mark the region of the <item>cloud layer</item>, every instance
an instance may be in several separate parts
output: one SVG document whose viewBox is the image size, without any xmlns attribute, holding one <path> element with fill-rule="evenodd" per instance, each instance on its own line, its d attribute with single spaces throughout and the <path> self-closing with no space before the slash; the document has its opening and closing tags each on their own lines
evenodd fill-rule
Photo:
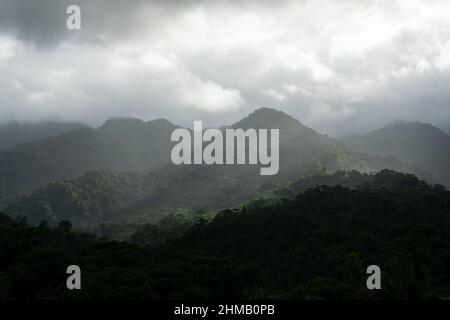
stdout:
<svg viewBox="0 0 450 320">
<path fill-rule="evenodd" d="M 320 131 L 332 134 L 343 134 L 371 129 L 397 118 L 437 122 L 450 118 L 450 3 L 446 1 L 397 0 L 391 1 L 325 1 L 250 1 L 243 4 L 239 1 L 123 1 L 119 0 L 75 1 L 82 9 L 82 30 L 68 31 L 65 25 L 67 6 L 75 2 L 51 0 L 33 1 L 3 0 L 0 4 L 0 114 L 2 121 L 19 120 L 65 119 L 97 124 L 112 116 L 134 116 L 146 119 L 165 117 L 184 125 L 191 125 L 195 119 L 214 125 L 235 121 L 257 107 L 274 107 L 285 111 Z"/>
</svg>

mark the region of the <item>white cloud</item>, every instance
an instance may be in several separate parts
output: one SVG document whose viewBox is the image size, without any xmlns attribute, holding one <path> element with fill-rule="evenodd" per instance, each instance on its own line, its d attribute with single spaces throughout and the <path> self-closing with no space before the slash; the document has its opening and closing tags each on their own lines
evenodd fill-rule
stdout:
<svg viewBox="0 0 450 320">
<path fill-rule="evenodd" d="M 31 93 L 28 98 L 28 101 L 33 105 L 42 105 L 51 103 L 51 101 L 49 101 L 55 97 L 55 96 L 54 92 L 50 90 L 51 91 L 35 92 Z"/>
<path fill-rule="evenodd" d="M 447 40 L 442 46 L 434 62 L 435 65 L 438 70 L 442 72 L 447 71 L 450 67 L 450 40 Z"/>
<path fill-rule="evenodd" d="M 81 7 L 87 20 L 78 36 L 58 31 L 57 10 L 46 18 L 38 20 L 18 14 L 14 32 L 0 34 L 0 115 L 2 119 L 56 117 L 98 123 L 113 115 L 136 116 L 145 118 L 166 117 L 180 124 L 204 117 L 221 125 L 224 119 L 237 119 L 255 108 L 274 104 L 322 131 L 336 133 L 351 130 L 350 121 L 364 128 L 381 124 L 395 118 L 416 118 L 438 119 L 449 115 L 444 106 L 448 98 L 450 70 L 450 3 L 444 0 L 342 1 L 320 0 L 265 2 L 212 1 L 190 3 L 147 1 L 127 2 L 116 0 L 113 7 L 100 0 L 95 7 L 91 2 L 82 0 Z M 39 15 L 47 14 L 55 7 L 50 1 L 47 10 L 36 8 Z"/>
<path fill-rule="evenodd" d="M 276 101 L 281 102 L 287 99 L 287 96 L 281 92 L 278 91 L 274 89 L 266 89 L 264 90 L 260 90 L 262 91 L 260 92 Z"/>
<path fill-rule="evenodd" d="M 238 108 L 243 105 L 244 102 L 238 90 L 232 89 L 226 89 L 215 83 L 211 82 L 203 82 L 198 79 L 189 77 L 186 82 L 180 83 L 179 90 L 176 95 L 180 105 L 209 112 L 218 112 Z"/>
<path fill-rule="evenodd" d="M 4 62 L 9 59 L 13 58 L 16 54 L 17 43 L 11 38 L 3 36 L 0 36 L 0 63 Z"/>
</svg>

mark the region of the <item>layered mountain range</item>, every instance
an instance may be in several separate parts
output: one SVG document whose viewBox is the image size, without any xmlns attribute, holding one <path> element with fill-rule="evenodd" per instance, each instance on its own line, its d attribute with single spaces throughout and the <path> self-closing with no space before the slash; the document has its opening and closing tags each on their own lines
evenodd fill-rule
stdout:
<svg viewBox="0 0 450 320">
<path fill-rule="evenodd" d="M 173 165 L 170 160 L 170 152 L 174 144 L 170 139 L 171 133 L 177 126 L 163 119 L 146 122 L 136 119 L 122 118 L 109 120 L 97 129 L 85 128 L 19 145 L 0 152 L 0 203 L 8 214 L 28 216 L 29 221 L 36 224 L 43 220 L 53 223 L 66 219 L 70 220 L 78 227 L 87 228 L 103 224 L 118 224 L 126 222 L 141 223 L 158 220 L 170 214 L 185 214 L 206 213 L 241 204 L 256 198 L 268 191 L 278 189 L 300 178 L 343 170 L 356 170 L 360 172 L 375 172 L 386 168 L 414 174 L 430 182 L 435 182 L 437 177 L 415 163 L 399 160 L 392 156 L 363 153 L 355 151 L 335 139 L 322 135 L 281 111 L 264 108 L 255 111 L 229 128 L 280 129 L 280 170 L 276 176 L 261 176 L 258 165 Z"/>
</svg>

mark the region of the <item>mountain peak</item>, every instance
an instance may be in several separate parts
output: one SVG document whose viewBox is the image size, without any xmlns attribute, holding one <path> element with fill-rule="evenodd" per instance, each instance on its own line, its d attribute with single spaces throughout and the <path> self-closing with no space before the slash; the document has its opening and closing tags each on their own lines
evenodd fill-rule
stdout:
<svg viewBox="0 0 450 320">
<path fill-rule="evenodd" d="M 422 139 L 427 138 L 427 136 L 430 135 L 428 138 L 432 137 L 437 138 L 447 139 L 448 137 L 442 130 L 430 124 L 417 121 L 411 121 L 397 120 L 390 123 L 383 127 L 368 134 L 369 135 L 374 134 L 389 133 L 393 133 L 403 135 L 408 135 L 412 138 L 416 137 L 420 137 Z"/>
<path fill-rule="evenodd" d="M 107 120 L 104 123 L 99 129 L 121 128 L 125 127 L 134 126 L 140 126 L 145 125 L 145 121 L 136 118 L 126 117 L 115 117 Z"/>
<path fill-rule="evenodd" d="M 255 110 L 246 117 L 241 120 L 233 125 L 232 127 L 247 128 L 277 128 L 281 129 L 287 127 L 295 126 L 296 127 L 301 127 L 305 128 L 306 127 L 297 120 L 289 115 L 281 111 L 269 108 L 260 108 Z"/>
<path fill-rule="evenodd" d="M 268 118 L 273 119 L 288 120 L 292 121 L 293 120 L 297 122 L 299 121 L 295 119 L 291 116 L 282 111 L 275 109 L 264 107 L 255 110 L 248 115 L 249 118 L 253 117 L 254 118 Z"/>
<path fill-rule="evenodd" d="M 280 116 L 281 115 L 289 117 L 291 117 L 282 111 L 275 109 L 266 107 L 262 107 L 260 108 L 256 109 L 252 112 L 249 114 L 252 115 L 264 114 L 267 115 L 272 115 L 276 116 L 276 115 Z"/>
<path fill-rule="evenodd" d="M 174 128 L 175 126 L 173 123 L 164 118 L 161 118 L 153 120 L 147 122 L 148 125 L 150 126 L 166 128 Z"/>
<path fill-rule="evenodd" d="M 345 144 L 359 152 L 365 152 L 373 155 L 392 156 L 406 162 L 414 164 L 429 171 L 435 177 L 439 183 L 443 183 L 448 186 L 450 185 L 450 173 L 448 170 L 450 163 L 450 137 L 433 125 L 416 121 L 412 122 L 402 121 L 395 121 L 379 129 L 370 132 L 364 135 L 348 137 L 343 140 Z"/>
</svg>

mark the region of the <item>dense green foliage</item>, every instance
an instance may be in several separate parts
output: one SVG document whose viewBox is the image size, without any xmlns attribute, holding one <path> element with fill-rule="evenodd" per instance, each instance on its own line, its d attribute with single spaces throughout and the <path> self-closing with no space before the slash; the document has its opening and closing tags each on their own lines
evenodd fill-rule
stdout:
<svg viewBox="0 0 450 320">
<path fill-rule="evenodd" d="M 44 189 L 39 190 L 6 208 L 8 213 L 15 216 L 26 215 L 30 223 L 36 224 L 45 219 L 50 225 L 54 225 L 63 220 L 71 220 L 76 226 L 86 228 L 108 220 L 113 212 L 149 194 L 155 187 L 151 176 L 138 173 L 114 173 L 110 171 L 91 172 L 76 180 L 51 183 Z"/>
<path fill-rule="evenodd" d="M 292 199 L 283 199 L 276 204 L 268 205 L 263 200 L 262 205 L 256 202 L 241 210 L 227 211 L 220 214 L 210 223 L 195 226 L 176 243 L 180 246 L 197 248 L 219 256 L 235 256 L 246 265 L 257 271 L 258 278 L 263 279 L 264 290 L 283 297 L 307 298 L 336 297 L 364 297 L 368 292 L 365 287 L 365 268 L 371 264 L 379 264 L 383 271 L 384 289 L 381 293 L 383 297 L 412 298 L 436 297 L 450 293 L 450 201 L 450 193 L 441 186 L 432 187 L 412 176 L 383 171 L 376 175 L 366 176 L 353 173 L 352 183 L 359 184 L 358 180 L 363 183 L 354 190 L 340 186 L 325 186 L 309 189 Z M 333 291 L 325 293 L 327 286 Z M 333 175 L 330 180 L 338 178 Z"/>
<path fill-rule="evenodd" d="M 304 188 L 299 181 L 279 192 L 287 197 L 257 200 L 240 209 L 221 211 L 210 223 L 202 219 L 184 232 L 183 220 L 176 217 L 167 219 L 167 227 L 159 232 L 153 227 L 144 227 L 132 239 L 133 243 L 119 243 L 96 239 L 86 234 L 70 231 L 70 222 L 61 222 L 55 229 L 43 224 L 37 227 L 30 226 L 22 220 L 14 220 L 0 214 L 0 299 L 35 299 L 39 298 L 88 299 L 127 298 L 131 299 L 202 298 L 287 298 L 330 299 L 351 298 L 365 299 L 378 298 L 441 298 L 450 295 L 450 193 L 441 186 L 431 186 L 413 176 L 386 171 L 374 175 L 363 175 L 355 172 L 308 178 L 311 180 L 345 181 L 351 188 L 339 186 L 319 186 L 295 194 L 295 190 Z M 65 290 L 65 268 L 70 264 L 78 264 L 82 269 L 83 289 L 78 292 Z M 382 272 L 382 290 L 370 291 L 366 289 L 366 267 L 372 264 L 380 265 Z M 165 237 L 172 240 L 160 241 Z"/>
<path fill-rule="evenodd" d="M 14 220 L 0 213 L 0 299 L 18 299 L 22 300 L 37 299 L 131 299 L 220 298 L 243 297 L 245 284 L 252 278 L 244 268 L 231 259 L 212 257 L 203 252 L 188 250 L 164 250 L 150 249 L 131 244 L 98 240 L 87 234 L 70 231 L 70 223 L 66 221 L 59 224 L 57 228 L 52 229 L 43 224 L 38 227 L 32 227 L 22 220 Z M 66 267 L 75 263 L 82 267 L 82 291 L 70 291 L 66 289 Z"/>
</svg>

